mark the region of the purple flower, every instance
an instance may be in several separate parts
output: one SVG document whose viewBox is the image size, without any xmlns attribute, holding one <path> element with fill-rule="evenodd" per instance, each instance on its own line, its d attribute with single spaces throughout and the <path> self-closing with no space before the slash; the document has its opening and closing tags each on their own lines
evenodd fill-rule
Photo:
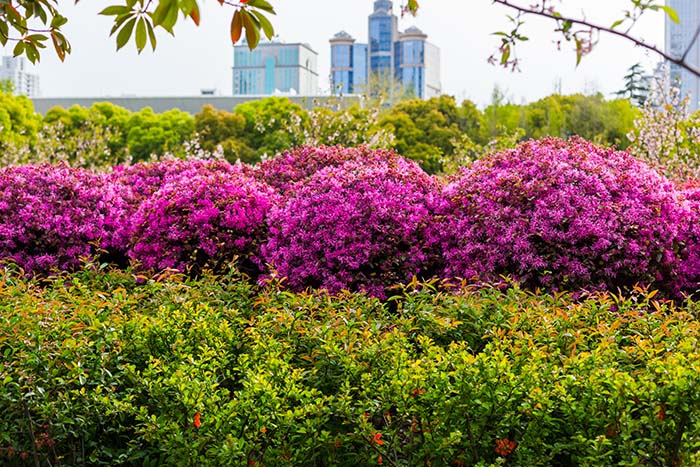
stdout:
<svg viewBox="0 0 700 467">
<path fill-rule="evenodd" d="M 498 153 L 477 162 L 464 170 L 444 189 L 439 218 L 431 233 L 432 244 L 443 251 L 445 263 L 444 276 L 495 280 L 501 275 L 508 275 L 532 287 L 554 287 L 606 289 L 629 286 L 637 282 L 648 283 L 671 281 L 677 270 L 676 251 L 679 239 L 679 223 L 684 211 L 679 207 L 678 194 L 670 182 L 642 162 L 623 152 L 600 148 L 576 136 L 569 141 L 551 138 L 527 142 L 515 149 Z"/>
<path fill-rule="evenodd" d="M 353 291 L 362 290 L 379 297 L 383 297 L 387 286 L 409 280 L 412 276 L 421 274 L 429 260 L 424 249 L 424 233 L 432 215 L 430 208 L 433 199 L 439 191 L 439 183 L 422 171 L 418 165 L 398 157 L 367 165 L 352 160 L 339 167 L 328 167 L 319 171 L 290 195 L 285 204 L 271 211 L 269 240 L 263 250 L 265 257 L 287 281 L 292 289 L 299 290 L 308 287 L 326 288 L 332 293 L 345 289 Z"/>
</svg>

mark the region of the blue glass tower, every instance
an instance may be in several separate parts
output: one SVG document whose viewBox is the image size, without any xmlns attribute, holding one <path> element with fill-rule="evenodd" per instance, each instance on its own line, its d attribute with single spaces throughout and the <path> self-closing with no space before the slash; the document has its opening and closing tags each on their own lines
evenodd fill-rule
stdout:
<svg viewBox="0 0 700 467">
<path fill-rule="evenodd" d="M 395 79 L 411 90 L 416 97 L 429 98 L 441 94 L 440 75 L 440 53 L 439 48 L 428 42 L 426 34 L 416 27 L 411 27 L 402 33 L 398 29 L 398 18 L 392 12 L 392 0 L 375 0 L 374 11 L 369 17 L 368 24 L 369 40 L 367 44 L 356 43 L 354 38 L 344 31 L 337 34 L 331 39 L 331 83 L 333 92 L 352 93 L 364 92 L 370 75 L 375 75 L 382 79 Z"/>
<path fill-rule="evenodd" d="M 368 25 L 369 37 L 369 72 L 375 74 L 386 76 L 390 76 L 394 74 L 394 44 L 398 38 L 398 18 L 393 14 L 392 7 L 392 2 L 388 0 L 378 0 L 374 2 L 374 11 L 369 17 Z"/>
<path fill-rule="evenodd" d="M 331 45 L 331 82 L 332 92 L 340 94 L 355 93 L 363 92 L 363 88 L 367 81 L 367 44 L 363 44 L 355 43 L 355 39 L 346 32 L 342 31 L 334 36 L 330 41 Z"/>
</svg>

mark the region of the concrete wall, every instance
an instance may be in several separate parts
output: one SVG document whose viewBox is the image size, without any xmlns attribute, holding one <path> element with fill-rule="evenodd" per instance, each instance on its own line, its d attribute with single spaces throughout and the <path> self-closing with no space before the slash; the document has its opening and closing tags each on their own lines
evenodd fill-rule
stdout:
<svg viewBox="0 0 700 467">
<path fill-rule="evenodd" d="M 242 96 L 238 97 L 224 96 L 192 96 L 190 97 L 111 97 L 89 98 L 73 98 L 63 97 L 59 98 L 39 97 L 31 99 L 37 112 L 43 115 L 50 109 L 57 106 L 68 108 L 74 105 L 89 107 L 98 102 L 108 102 L 135 112 L 147 107 L 151 107 L 155 113 L 161 113 L 173 109 L 179 109 L 191 114 L 197 114 L 205 104 L 209 104 L 217 109 L 230 111 L 237 105 L 248 101 L 261 99 L 268 96 Z M 288 98 L 305 108 L 310 109 L 329 99 L 329 96 L 293 96 Z M 349 105 L 358 102 L 358 98 L 353 96 L 344 96 L 344 105 Z"/>
</svg>

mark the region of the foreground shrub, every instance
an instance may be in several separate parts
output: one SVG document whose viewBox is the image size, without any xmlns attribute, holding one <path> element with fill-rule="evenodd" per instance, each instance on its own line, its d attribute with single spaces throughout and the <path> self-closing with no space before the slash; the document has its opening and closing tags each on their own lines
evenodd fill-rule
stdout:
<svg viewBox="0 0 700 467">
<path fill-rule="evenodd" d="M 266 238 L 266 216 L 275 201 L 275 195 L 272 189 L 247 176 L 240 170 L 232 169 L 228 171 L 195 170 L 183 172 L 180 176 L 172 179 L 140 204 L 132 219 L 133 230 L 130 236 L 134 241 L 128 255 L 143 268 L 158 270 L 169 268 L 196 273 L 205 268 L 219 269 L 237 257 L 246 271 L 256 275 L 260 268 L 259 248 Z"/>
<path fill-rule="evenodd" d="M 370 165 L 374 163 L 380 163 L 394 161 L 400 157 L 394 152 L 389 150 L 373 149 L 366 146 L 353 147 L 333 146 L 320 146 L 316 147 L 310 146 L 298 147 L 281 153 L 270 159 L 258 164 L 254 168 L 254 177 L 272 186 L 281 192 L 289 191 L 296 183 L 307 179 L 317 172 L 327 167 L 336 167 L 350 161 Z"/>
<path fill-rule="evenodd" d="M 412 275 L 421 274 L 429 258 L 424 250 L 424 234 L 431 217 L 430 205 L 439 188 L 438 182 L 423 172 L 417 164 L 398 158 L 390 161 L 368 165 L 351 161 L 340 167 L 329 167 L 316 173 L 293 194 L 284 205 L 272 211 L 270 215 L 270 238 L 264 249 L 265 257 L 294 290 L 310 287 L 324 288 L 336 293 L 342 289 L 367 291 L 374 295 L 383 296 L 385 287 L 410 279 Z"/>
<path fill-rule="evenodd" d="M 436 225 L 435 236 L 446 260 L 445 276 L 493 279 L 502 274 L 510 275 L 531 287 L 613 289 L 630 286 L 637 282 L 665 284 L 674 280 L 679 223 L 682 212 L 679 206 L 677 193 L 671 183 L 644 164 L 625 153 L 598 147 L 577 137 L 568 142 L 553 138 L 525 143 L 516 149 L 501 152 L 477 162 L 460 173 L 444 190 L 444 203 L 441 209 L 442 221 Z"/>
<path fill-rule="evenodd" d="M 514 288 L 504 292 L 490 289 L 452 294 L 432 293 L 430 284 L 420 284 L 396 299 L 393 313 L 385 304 L 361 294 L 323 295 L 294 294 L 273 289 L 258 291 L 233 274 L 194 281 L 148 281 L 138 288 L 132 275 L 112 272 L 103 275 L 77 274 L 43 287 L 5 275 L 0 276 L 0 428 L 0 463 L 4 465 L 182 465 L 355 466 L 359 465 L 452 466 L 620 466 L 647 465 L 695 467 L 700 464 L 700 361 L 696 346 L 700 333 L 698 303 L 690 302 L 682 309 L 655 300 L 654 293 L 637 290 L 629 298 L 600 294 L 573 299 L 569 294 L 533 295 Z"/>
<path fill-rule="evenodd" d="M 0 170 L 0 262 L 13 262 L 30 274 L 46 274 L 53 270 L 71 270 L 79 267 L 83 259 L 91 259 L 98 254 L 100 247 L 110 245 L 117 220 L 114 213 L 121 211 L 122 202 L 109 183 L 88 171 L 70 168 L 64 165 L 52 166 L 47 164 L 11 167 Z"/>
</svg>

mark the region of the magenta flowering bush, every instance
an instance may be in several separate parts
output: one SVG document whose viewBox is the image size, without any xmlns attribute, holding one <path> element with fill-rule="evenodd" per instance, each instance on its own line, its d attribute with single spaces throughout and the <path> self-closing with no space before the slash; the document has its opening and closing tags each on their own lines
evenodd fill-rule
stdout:
<svg viewBox="0 0 700 467">
<path fill-rule="evenodd" d="M 123 200 L 121 211 L 113 213 L 120 220 L 114 234 L 114 240 L 110 246 L 116 257 L 126 253 L 133 243 L 132 235 L 135 229 L 133 223 L 134 215 L 143 201 L 147 199 L 166 184 L 186 174 L 188 176 L 205 175 L 215 173 L 229 173 L 250 170 L 241 166 L 235 166 L 223 160 L 183 159 L 170 158 L 154 162 L 144 162 L 129 166 L 120 166 L 114 167 L 112 172 L 106 175 L 107 182 L 112 184 Z"/>
<path fill-rule="evenodd" d="M 266 259 L 291 288 L 297 290 L 311 287 L 328 289 L 332 294 L 344 289 L 353 291 L 362 290 L 379 297 L 383 297 L 387 286 L 410 280 L 412 276 L 423 274 L 431 259 L 425 251 L 424 235 L 432 216 L 431 205 L 440 188 L 439 182 L 422 171 L 416 163 L 398 158 L 366 165 L 358 162 L 348 162 L 340 167 L 328 167 L 316 173 L 281 205 L 271 210 L 269 239 L 263 250 Z"/>
<path fill-rule="evenodd" d="M 100 253 L 101 248 L 110 246 L 117 221 L 114 212 L 121 210 L 122 201 L 111 185 L 101 177 L 82 169 L 74 169 L 64 165 L 54 166 L 43 164 L 10 167 L 0 170 L 0 262 L 14 262 L 30 275 L 43 275 L 55 270 L 71 270 L 80 266 L 82 259 L 91 259 Z"/>
<path fill-rule="evenodd" d="M 682 207 L 684 211 L 684 215 L 681 224 L 681 248 L 679 253 L 680 259 L 680 263 L 678 269 L 678 278 L 674 285 L 674 289 L 686 293 L 694 293 L 700 290 L 700 187 L 696 179 L 682 189 Z"/>
<path fill-rule="evenodd" d="M 374 149 L 364 146 L 355 147 L 329 146 L 322 145 L 317 147 L 309 146 L 297 147 L 279 154 L 272 158 L 254 166 L 253 171 L 255 177 L 283 193 L 289 191 L 296 183 L 307 179 L 315 173 L 327 167 L 335 167 L 340 166 L 347 162 L 352 161 L 368 165 L 396 160 L 401 157 L 392 150 Z"/>
<path fill-rule="evenodd" d="M 500 152 L 477 162 L 465 169 L 444 189 L 439 221 L 434 227 L 431 237 L 444 256 L 446 277 L 461 277 L 494 280 L 500 275 L 509 275 L 531 287 L 609 289 L 629 286 L 638 282 L 664 285 L 676 281 L 680 220 L 683 215 L 677 192 L 671 182 L 640 161 L 623 152 L 600 148 L 576 136 L 568 142 L 553 138 L 526 142 L 515 149 Z"/>
<path fill-rule="evenodd" d="M 162 270 L 168 268 L 195 273 L 203 268 L 218 269 L 237 257 L 241 269 L 254 276 L 259 272 L 262 265 L 259 254 L 259 248 L 266 238 L 266 215 L 277 199 L 274 190 L 244 174 L 242 170 L 232 166 L 231 170 L 195 170 L 182 172 L 180 176 L 173 178 L 141 203 L 133 216 L 131 237 L 133 245 L 128 254 L 140 267 L 151 270 Z"/>
</svg>

